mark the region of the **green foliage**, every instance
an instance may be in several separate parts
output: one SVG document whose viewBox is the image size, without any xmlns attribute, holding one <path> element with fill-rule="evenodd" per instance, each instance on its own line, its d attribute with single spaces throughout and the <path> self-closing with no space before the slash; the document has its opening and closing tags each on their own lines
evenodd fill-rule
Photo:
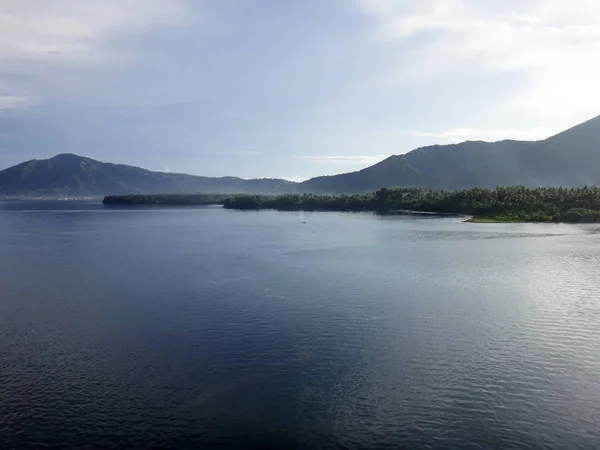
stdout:
<svg viewBox="0 0 600 450">
<path fill-rule="evenodd" d="M 243 195 L 238 195 L 229 199 L 223 203 L 226 208 L 247 210 L 250 209 L 275 209 L 285 211 L 296 211 L 300 210 L 309 211 L 369 211 L 373 209 L 372 194 L 362 195 L 359 194 L 334 196 L 330 195 L 300 194 L 288 194 L 279 196 Z"/>
<path fill-rule="evenodd" d="M 229 198 L 224 201 L 224 206 L 227 208 L 245 210 L 252 210 L 265 209 L 265 198 L 267 197 L 256 195 L 238 195 L 234 197 Z"/>
<path fill-rule="evenodd" d="M 473 215 L 482 221 L 551 222 L 595 222 L 600 221 L 600 188 L 595 187 L 567 188 L 541 188 L 529 189 L 522 186 L 512 186 L 493 189 L 474 188 L 467 190 L 449 191 L 415 188 L 382 189 L 370 194 L 342 195 L 338 196 L 305 194 L 299 195 L 266 196 L 240 195 L 227 199 L 224 203 L 225 208 L 242 209 L 261 209 L 323 211 L 379 211 L 383 212 L 402 211 L 410 211 Z"/>
<path fill-rule="evenodd" d="M 600 221 L 600 211 L 596 210 L 592 210 L 584 208 L 572 208 L 563 213 L 562 217 L 565 221 L 580 222 L 596 222 Z"/>
<path fill-rule="evenodd" d="M 132 195 L 116 195 L 106 196 L 102 202 L 106 205 L 162 205 L 164 206 L 171 205 L 175 206 L 180 205 L 199 205 L 222 204 L 229 196 L 221 194 L 201 194 L 179 195 L 175 194 L 155 195 L 150 195 L 134 194 Z"/>
</svg>

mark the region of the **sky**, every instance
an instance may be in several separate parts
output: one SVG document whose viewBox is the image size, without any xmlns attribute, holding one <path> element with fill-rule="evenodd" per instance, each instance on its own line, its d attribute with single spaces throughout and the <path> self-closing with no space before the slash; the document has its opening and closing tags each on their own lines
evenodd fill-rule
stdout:
<svg viewBox="0 0 600 450">
<path fill-rule="evenodd" d="M 298 180 L 361 169 L 394 154 L 400 154 L 425 145 L 457 143 L 466 140 L 541 139 L 600 114 L 600 2 L 596 0 L 145 0 L 0 0 L 0 169 L 34 158 L 40 159 L 67 152 L 151 169 L 210 176 L 277 177 Z"/>
</svg>

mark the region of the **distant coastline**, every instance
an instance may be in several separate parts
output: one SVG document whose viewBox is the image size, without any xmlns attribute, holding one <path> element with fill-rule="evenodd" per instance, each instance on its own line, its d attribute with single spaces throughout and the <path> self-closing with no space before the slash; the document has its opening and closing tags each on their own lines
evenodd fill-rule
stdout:
<svg viewBox="0 0 600 450">
<path fill-rule="evenodd" d="M 381 189 L 370 194 L 338 195 L 292 194 L 275 196 L 261 195 L 194 194 L 190 195 L 140 195 L 106 196 L 102 202 L 106 205 L 141 205 L 170 206 L 193 205 L 223 205 L 226 209 L 247 210 L 312 211 L 335 211 L 376 212 L 390 214 L 403 214 L 410 213 L 467 216 L 467 221 L 479 223 L 536 222 L 600 223 L 600 187 L 564 188 L 539 188 L 531 189 L 519 186 L 511 186 L 492 189 L 475 188 L 457 191 L 446 191 L 418 188 Z"/>
<path fill-rule="evenodd" d="M 11 196 L 0 196 L 0 201 L 12 202 L 27 201 L 95 201 L 102 200 L 102 196 L 62 196 L 24 195 L 15 195 Z"/>
<path fill-rule="evenodd" d="M 232 195 L 218 194 L 163 194 L 151 195 L 133 194 L 131 195 L 111 195 L 104 197 L 103 204 L 117 206 L 173 206 L 192 206 L 215 205 L 223 205 L 227 199 Z"/>
<path fill-rule="evenodd" d="M 210 193 L 231 195 L 235 193 L 278 195 L 312 193 L 316 194 L 369 193 L 383 186 L 391 188 L 411 186 L 426 189 L 471 189 L 474 185 L 492 189 L 496 186 L 567 186 L 600 185 L 600 153 L 597 148 L 600 137 L 600 115 L 547 139 L 536 142 L 508 140 L 494 142 L 470 141 L 447 145 L 435 145 L 418 148 L 404 154 L 392 155 L 381 161 L 356 171 L 331 175 L 316 176 L 300 182 L 274 178 L 256 178 L 246 179 L 234 176 L 211 177 L 178 173 L 152 171 L 138 167 L 100 161 L 89 157 L 66 153 L 59 154 L 47 159 L 32 159 L 0 171 L 0 196 L 18 197 L 86 197 L 125 193 L 155 194 L 160 193 L 183 194 Z M 250 164 L 260 164 L 260 157 L 247 159 Z M 147 204 L 163 204 L 160 199 Z"/>
</svg>

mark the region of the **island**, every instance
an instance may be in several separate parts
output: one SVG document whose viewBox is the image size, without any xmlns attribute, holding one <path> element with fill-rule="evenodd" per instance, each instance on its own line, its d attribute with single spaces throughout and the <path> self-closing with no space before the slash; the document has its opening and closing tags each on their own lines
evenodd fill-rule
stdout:
<svg viewBox="0 0 600 450">
<path fill-rule="evenodd" d="M 520 186 L 509 186 L 492 189 L 474 188 L 465 190 L 449 191 L 420 188 L 383 188 L 371 193 L 348 195 L 318 195 L 308 194 L 269 196 L 253 195 L 237 195 L 227 199 L 223 203 L 225 208 L 244 210 L 271 209 L 285 211 L 371 211 L 384 213 L 403 212 L 424 212 L 473 216 L 469 221 L 478 222 L 559 222 L 588 223 L 600 222 L 600 187 L 587 187 L 565 188 L 560 187 L 538 188 L 528 188 Z"/>
<path fill-rule="evenodd" d="M 111 195 L 104 197 L 103 204 L 110 206 L 189 206 L 222 205 L 232 195 L 219 194 L 132 194 L 130 195 Z"/>
<path fill-rule="evenodd" d="M 383 188 L 373 192 L 357 194 L 328 195 L 316 194 L 255 195 L 247 194 L 171 194 L 149 195 L 144 194 L 122 195 L 111 195 L 104 198 L 103 203 L 108 206 L 184 206 L 221 205 L 226 209 L 249 210 L 310 211 L 375 212 L 383 214 L 412 213 L 468 216 L 467 220 L 473 222 L 550 222 L 591 223 L 600 222 L 600 187 L 566 187 L 528 188 L 517 185 L 492 189 L 478 188 L 450 191 L 408 187 L 400 188 Z"/>
</svg>

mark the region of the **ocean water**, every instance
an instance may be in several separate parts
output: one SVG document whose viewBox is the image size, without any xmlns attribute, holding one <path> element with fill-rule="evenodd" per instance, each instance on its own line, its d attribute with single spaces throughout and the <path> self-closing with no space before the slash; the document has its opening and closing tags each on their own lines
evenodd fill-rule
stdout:
<svg viewBox="0 0 600 450">
<path fill-rule="evenodd" d="M 455 218 L 419 218 L 343 213 L 236 212 L 214 207 L 181 209 L 107 208 L 92 202 L 0 203 L 0 448 L 288 448 L 367 449 L 600 448 L 600 228 L 588 225 L 520 224 L 470 224 Z"/>
</svg>

